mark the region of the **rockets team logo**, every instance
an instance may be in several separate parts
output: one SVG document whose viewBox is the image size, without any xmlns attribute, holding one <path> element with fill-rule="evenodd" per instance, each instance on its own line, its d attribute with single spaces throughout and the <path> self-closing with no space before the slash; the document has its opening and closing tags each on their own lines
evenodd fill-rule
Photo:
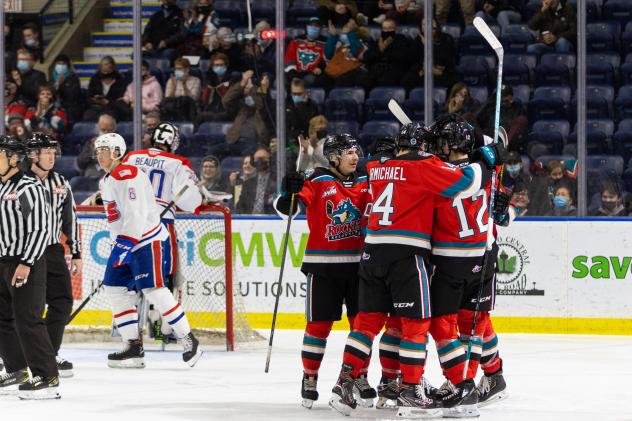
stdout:
<svg viewBox="0 0 632 421">
<path fill-rule="evenodd" d="M 328 241 L 334 241 L 352 237 L 360 237 L 362 233 L 361 222 L 362 213 L 352 204 L 350 199 L 346 199 L 338 203 L 337 207 L 334 208 L 334 204 L 330 201 L 326 201 L 326 213 L 330 220 L 330 224 L 326 225 L 326 237 Z"/>
<path fill-rule="evenodd" d="M 317 62 L 321 55 L 317 53 L 310 49 L 305 49 L 299 48 L 297 51 L 297 56 L 300 63 L 302 70 Z"/>
</svg>

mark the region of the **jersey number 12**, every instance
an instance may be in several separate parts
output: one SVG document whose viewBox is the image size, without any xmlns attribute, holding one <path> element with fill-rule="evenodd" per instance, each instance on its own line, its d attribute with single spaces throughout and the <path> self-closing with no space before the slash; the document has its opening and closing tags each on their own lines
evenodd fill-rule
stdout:
<svg viewBox="0 0 632 421">
<path fill-rule="evenodd" d="M 463 199 L 459 197 L 453 198 L 452 207 L 456 209 L 461 228 L 461 229 L 458 233 L 460 239 L 470 237 L 476 234 L 475 229 L 469 226 L 467 215 L 463 204 L 463 200 L 470 200 L 473 204 L 478 202 L 480 205 L 479 209 L 476 215 L 476 223 L 479 234 L 487 231 L 487 225 L 482 221 L 488 207 L 487 198 L 487 194 L 485 190 L 482 189 L 470 198 Z"/>
</svg>

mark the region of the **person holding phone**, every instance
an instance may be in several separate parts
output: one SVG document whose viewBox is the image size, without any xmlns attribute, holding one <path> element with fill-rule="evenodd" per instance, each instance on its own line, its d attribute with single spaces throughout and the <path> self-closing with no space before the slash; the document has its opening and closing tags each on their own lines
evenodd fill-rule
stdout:
<svg viewBox="0 0 632 421">
<path fill-rule="evenodd" d="M 574 9 L 566 1 L 560 0 L 543 0 L 541 7 L 528 23 L 529 28 L 539 33 L 536 43 L 529 45 L 527 49 L 528 53 L 535 54 L 539 56 L 546 53 L 569 53 L 574 52 L 576 41 L 576 15 Z"/>
</svg>

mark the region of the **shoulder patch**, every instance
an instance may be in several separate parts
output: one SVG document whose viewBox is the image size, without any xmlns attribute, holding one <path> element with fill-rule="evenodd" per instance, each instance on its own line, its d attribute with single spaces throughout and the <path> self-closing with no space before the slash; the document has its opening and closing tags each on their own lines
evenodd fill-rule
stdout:
<svg viewBox="0 0 632 421">
<path fill-rule="evenodd" d="M 132 179 L 136 177 L 138 173 L 138 169 L 134 166 L 125 164 L 121 164 L 115 168 L 111 173 L 112 177 L 117 180 L 125 180 Z"/>
</svg>

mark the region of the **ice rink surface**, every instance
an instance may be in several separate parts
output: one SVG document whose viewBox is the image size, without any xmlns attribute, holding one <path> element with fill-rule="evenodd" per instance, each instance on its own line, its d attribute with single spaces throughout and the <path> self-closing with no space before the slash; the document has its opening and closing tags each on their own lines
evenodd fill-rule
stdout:
<svg viewBox="0 0 632 421">
<path fill-rule="evenodd" d="M 270 373 L 264 373 L 267 343 L 232 353 L 209 348 L 193 370 L 182 362 L 179 347 L 167 352 L 145 352 L 146 369 L 137 370 L 116 370 L 106 367 L 106 355 L 115 348 L 114 344 L 71 344 L 63 346 L 61 355 L 75 363 L 75 378 L 62 379 L 60 390 L 63 399 L 52 401 L 20 401 L 15 397 L 0 397 L 0 419 L 96 420 L 305 420 L 346 419 L 329 409 L 327 402 L 340 367 L 346 332 L 332 332 L 319 377 L 320 399 L 311 411 L 300 407 L 301 349 L 302 331 L 280 331 L 276 333 Z M 520 420 L 588 420 L 593 421 L 632 420 L 632 337 L 502 334 L 498 346 L 505 361 L 504 373 L 508 386 L 509 399 L 481 410 L 481 420 L 515 421 Z M 436 387 L 443 382 L 433 342 L 430 347 L 427 376 Z M 378 420 L 395 419 L 394 412 L 364 410 L 351 418 Z M 373 386 L 377 384 L 380 374 L 376 343 L 369 378 Z"/>
</svg>

